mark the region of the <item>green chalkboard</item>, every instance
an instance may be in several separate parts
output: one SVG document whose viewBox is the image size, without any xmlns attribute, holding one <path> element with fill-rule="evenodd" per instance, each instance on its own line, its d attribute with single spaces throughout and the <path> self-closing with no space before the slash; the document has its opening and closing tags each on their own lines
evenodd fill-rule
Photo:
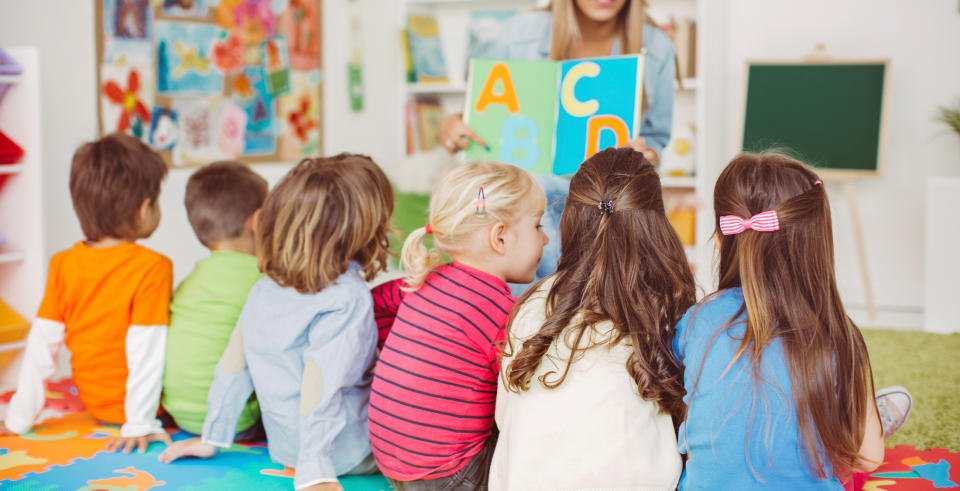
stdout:
<svg viewBox="0 0 960 491">
<path fill-rule="evenodd" d="M 887 66 L 885 62 L 864 63 L 801 63 L 795 64 L 749 63 L 742 146 L 743 150 L 756 152 L 771 149 L 785 152 L 809 164 L 828 171 L 851 174 L 876 174 L 880 171 L 884 91 Z"/>
</svg>

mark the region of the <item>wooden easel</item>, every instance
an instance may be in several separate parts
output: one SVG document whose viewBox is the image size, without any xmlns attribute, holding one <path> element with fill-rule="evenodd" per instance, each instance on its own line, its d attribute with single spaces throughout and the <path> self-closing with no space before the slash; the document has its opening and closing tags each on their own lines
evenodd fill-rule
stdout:
<svg viewBox="0 0 960 491">
<path fill-rule="evenodd" d="M 873 322 L 876 318 L 876 308 L 867 259 L 865 242 L 863 236 L 862 227 L 855 189 L 855 181 L 860 178 L 856 175 L 839 173 L 835 176 L 828 175 L 823 178 L 830 180 L 834 180 L 842 183 L 850 212 L 851 228 L 853 232 L 854 245 L 858 260 L 865 302 L 865 306 L 868 320 Z M 804 58 L 804 61 L 815 63 L 820 62 L 830 62 L 834 60 L 827 54 L 824 43 L 818 43 L 812 53 Z"/>
</svg>

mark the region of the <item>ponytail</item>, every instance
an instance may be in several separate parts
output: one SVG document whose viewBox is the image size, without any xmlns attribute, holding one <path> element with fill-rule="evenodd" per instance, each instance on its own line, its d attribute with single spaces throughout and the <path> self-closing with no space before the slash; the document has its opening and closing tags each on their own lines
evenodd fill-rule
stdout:
<svg viewBox="0 0 960 491">
<path fill-rule="evenodd" d="M 401 255 L 402 266 L 407 273 L 406 282 L 408 287 L 414 290 L 420 287 L 433 269 L 442 264 L 442 255 L 435 249 L 427 249 L 425 242 L 427 232 L 424 226 L 413 231 L 406 239 L 403 245 Z"/>
</svg>

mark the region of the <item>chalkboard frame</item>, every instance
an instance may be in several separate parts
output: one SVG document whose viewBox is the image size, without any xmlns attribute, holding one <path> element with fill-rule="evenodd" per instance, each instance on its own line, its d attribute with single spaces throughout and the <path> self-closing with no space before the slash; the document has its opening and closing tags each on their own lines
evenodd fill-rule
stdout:
<svg viewBox="0 0 960 491">
<path fill-rule="evenodd" d="M 747 103 L 749 95 L 749 80 L 750 68 L 754 66 L 769 65 L 803 66 L 814 65 L 835 65 L 840 66 L 863 65 L 880 65 L 884 66 L 883 75 L 883 84 L 880 111 L 876 170 L 829 168 L 817 167 L 816 171 L 822 178 L 832 180 L 853 180 L 863 178 L 880 177 L 884 176 L 887 121 L 890 103 L 890 60 L 886 58 L 856 59 L 838 59 L 823 57 L 811 57 L 803 59 L 747 59 L 744 65 L 742 91 L 742 97 L 740 105 L 740 121 L 736 143 L 736 147 L 743 152 L 743 142 L 746 120 Z"/>
</svg>

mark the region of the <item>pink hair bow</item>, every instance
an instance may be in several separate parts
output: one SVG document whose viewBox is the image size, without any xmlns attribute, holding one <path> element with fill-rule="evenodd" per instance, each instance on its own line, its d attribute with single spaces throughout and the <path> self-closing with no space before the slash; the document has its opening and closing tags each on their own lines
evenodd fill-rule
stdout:
<svg viewBox="0 0 960 491">
<path fill-rule="evenodd" d="M 720 231 L 724 235 L 734 235 L 746 230 L 752 230 L 760 232 L 767 232 L 779 230 L 779 220 L 776 210 L 770 210 L 759 213 L 748 219 L 732 215 L 721 216 L 719 220 Z"/>
</svg>

